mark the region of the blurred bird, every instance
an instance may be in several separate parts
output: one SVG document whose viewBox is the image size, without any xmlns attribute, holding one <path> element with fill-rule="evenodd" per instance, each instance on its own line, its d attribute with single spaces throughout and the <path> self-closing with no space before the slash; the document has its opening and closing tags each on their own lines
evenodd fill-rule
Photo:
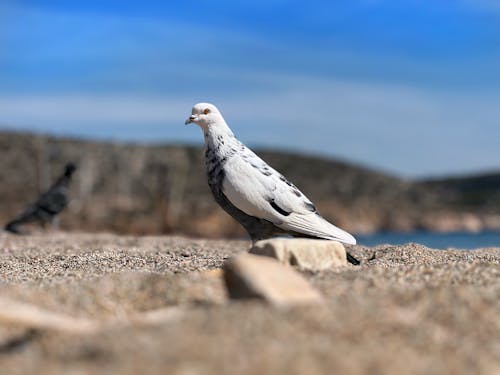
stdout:
<svg viewBox="0 0 500 375">
<path fill-rule="evenodd" d="M 56 226 L 59 213 L 66 207 L 69 202 L 69 186 L 73 174 L 76 169 L 75 165 L 70 163 L 65 166 L 64 172 L 49 189 L 38 198 L 38 200 L 28 206 L 24 212 L 5 226 L 5 230 L 17 234 L 21 234 L 18 228 L 19 225 L 34 222 L 38 222 L 43 228 L 48 221 L 54 226 Z"/>
<path fill-rule="evenodd" d="M 213 104 L 199 103 L 193 107 L 191 116 L 186 120 L 185 124 L 195 123 L 200 126 L 204 133 L 205 143 L 205 160 L 210 188 L 217 203 L 244 227 L 253 241 L 269 238 L 280 235 L 335 240 L 349 244 L 355 244 L 356 240 L 353 236 L 330 223 L 321 217 L 313 203 L 294 185 L 279 173 L 268 165 L 235 137 L 217 108 Z M 350 263 L 358 265 L 359 261 L 347 252 L 347 258 Z"/>
</svg>

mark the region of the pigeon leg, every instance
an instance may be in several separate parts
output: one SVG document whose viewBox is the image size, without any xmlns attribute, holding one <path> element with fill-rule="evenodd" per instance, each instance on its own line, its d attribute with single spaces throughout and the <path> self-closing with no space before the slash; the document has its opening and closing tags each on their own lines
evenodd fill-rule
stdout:
<svg viewBox="0 0 500 375">
<path fill-rule="evenodd" d="M 354 265 L 360 265 L 360 261 L 354 257 L 348 252 L 346 252 L 346 254 L 348 262 Z"/>
<path fill-rule="evenodd" d="M 46 226 L 46 224 L 45 220 L 41 219 L 37 221 L 39 222 L 38 223 L 41 229 L 44 230 L 45 230 Z"/>
<path fill-rule="evenodd" d="M 54 216 L 51 221 L 51 230 L 54 231 L 54 232 L 59 230 L 60 223 L 60 219 L 59 216 Z"/>
</svg>

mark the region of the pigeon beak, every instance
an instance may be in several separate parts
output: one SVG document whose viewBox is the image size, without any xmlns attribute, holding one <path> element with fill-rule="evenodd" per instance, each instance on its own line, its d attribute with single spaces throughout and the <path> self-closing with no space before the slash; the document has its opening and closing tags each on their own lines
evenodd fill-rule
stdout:
<svg viewBox="0 0 500 375">
<path fill-rule="evenodd" d="M 197 116 L 193 115 L 192 115 L 185 121 L 185 125 L 187 125 L 193 122 L 197 119 Z"/>
</svg>

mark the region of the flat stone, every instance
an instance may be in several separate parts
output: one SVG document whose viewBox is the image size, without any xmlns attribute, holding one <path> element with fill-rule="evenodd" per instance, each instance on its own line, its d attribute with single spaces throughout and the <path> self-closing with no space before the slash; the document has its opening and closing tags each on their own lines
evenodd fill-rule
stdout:
<svg viewBox="0 0 500 375">
<path fill-rule="evenodd" d="M 282 263 L 296 266 L 302 270 L 319 271 L 331 268 L 334 266 L 342 266 L 347 265 L 346 252 L 344 246 L 340 242 L 327 240 L 303 239 L 275 238 L 265 240 L 257 241 L 249 252 L 253 254 L 267 256 L 276 259 Z"/>
<path fill-rule="evenodd" d="M 233 299 L 249 299 L 253 298 L 260 299 L 270 304 L 277 306 L 287 306 L 301 304 L 315 304 L 322 303 L 323 299 L 320 293 L 310 285 L 306 279 L 292 268 L 285 266 L 277 261 L 270 258 L 244 253 L 231 257 L 224 267 L 224 277 L 229 296 Z"/>
<path fill-rule="evenodd" d="M 52 330 L 69 333 L 92 333 L 98 331 L 98 325 L 90 320 L 82 318 L 77 318 L 63 314 L 50 311 L 32 304 L 17 301 L 6 298 L 0 297 L 0 324 L 8 326 L 19 326 L 33 329 Z"/>
</svg>

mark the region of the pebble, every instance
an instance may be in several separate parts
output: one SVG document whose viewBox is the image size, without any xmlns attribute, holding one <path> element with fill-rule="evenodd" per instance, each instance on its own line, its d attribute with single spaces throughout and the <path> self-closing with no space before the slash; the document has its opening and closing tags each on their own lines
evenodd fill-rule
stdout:
<svg viewBox="0 0 500 375">
<path fill-rule="evenodd" d="M 257 241 L 249 252 L 253 254 L 267 256 L 276 259 L 282 263 L 297 266 L 299 269 L 309 271 L 320 271 L 329 269 L 335 266 L 343 266 L 347 265 L 346 254 L 345 248 L 340 242 L 325 240 L 303 239 L 273 238 L 272 239 Z"/>
<path fill-rule="evenodd" d="M 308 281 L 292 268 L 286 266 L 271 258 L 242 253 L 232 258 L 224 265 L 224 278 L 229 296 L 233 299 L 259 299 L 272 305 L 279 306 L 288 306 L 300 304 L 315 304 L 322 303 L 323 299 L 320 293 L 310 285 Z"/>
</svg>

